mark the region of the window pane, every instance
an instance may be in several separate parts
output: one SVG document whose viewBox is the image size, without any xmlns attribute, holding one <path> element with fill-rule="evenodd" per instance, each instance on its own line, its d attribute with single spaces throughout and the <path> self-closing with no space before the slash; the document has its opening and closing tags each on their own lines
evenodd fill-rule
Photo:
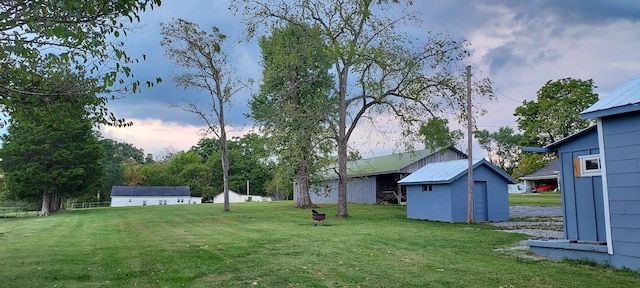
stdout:
<svg viewBox="0 0 640 288">
<path fill-rule="evenodd" d="M 599 164 L 599 159 L 586 159 L 585 162 L 585 166 L 586 170 L 598 170 L 600 169 Z"/>
</svg>

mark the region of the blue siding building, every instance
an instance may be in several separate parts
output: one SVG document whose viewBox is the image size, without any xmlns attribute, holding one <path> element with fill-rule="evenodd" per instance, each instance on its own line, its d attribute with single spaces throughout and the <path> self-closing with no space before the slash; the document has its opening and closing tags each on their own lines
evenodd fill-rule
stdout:
<svg viewBox="0 0 640 288">
<path fill-rule="evenodd" d="M 468 160 L 455 160 L 451 161 L 432 163 L 427 165 L 399 181 L 399 185 L 406 186 L 407 198 L 407 218 L 448 222 L 466 222 L 468 213 Z M 505 221 L 509 219 L 509 210 L 507 184 L 514 184 L 515 180 L 501 170 L 484 159 L 473 159 L 473 219 L 478 222 L 489 221 L 495 222 L 500 221 Z"/>
<path fill-rule="evenodd" d="M 566 239 L 550 241 L 530 240 L 529 245 L 534 253 L 554 258 L 587 259 L 621 268 L 628 268 L 640 272 L 640 75 L 619 87 L 609 95 L 582 112 L 583 119 L 596 119 L 597 125 L 546 147 L 546 151 L 558 151 L 562 166 L 561 175 L 565 223 Z"/>
</svg>

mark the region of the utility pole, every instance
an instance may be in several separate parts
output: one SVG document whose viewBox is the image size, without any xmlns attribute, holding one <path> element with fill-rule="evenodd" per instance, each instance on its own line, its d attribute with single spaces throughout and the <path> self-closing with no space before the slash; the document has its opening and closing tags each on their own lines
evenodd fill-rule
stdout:
<svg viewBox="0 0 640 288">
<path fill-rule="evenodd" d="M 473 223 L 473 183 L 474 185 L 473 176 L 473 157 L 472 124 L 471 85 L 471 66 L 467 64 L 466 68 L 467 84 L 467 123 L 468 157 L 468 218 L 467 222 L 470 224 Z"/>
</svg>

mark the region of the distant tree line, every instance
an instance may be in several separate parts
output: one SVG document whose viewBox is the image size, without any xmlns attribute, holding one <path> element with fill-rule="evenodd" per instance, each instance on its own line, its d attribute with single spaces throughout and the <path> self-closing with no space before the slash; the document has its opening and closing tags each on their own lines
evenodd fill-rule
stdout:
<svg viewBox="0 0 640 288">
<path fill-rule="evenodd" d="M 53 154 L 65 154 L 70 156 L 61 160 L 58 168 L 38 169 L 29 170 L 27 166 L 39 164 L 38 159 L 50 159 L 50 153 L 42 153 L 35 149 L 26 154 L 39 155 L 29 160 L 18 157 L 7 157 L 15 161 L 3 161 L 2 166 L 6 172 L 1 182 L 0 203 L 21 203 L 35 209 L 40 209 L 41 193 L 36 187 L 45 185 L 46 181 L 61 183 L 60 187 L 53 185 L 54 189 L 64 190 L 64 193 L 58 193 L 54 202 L 59 206 L 67 202 L 93 202 L 110 201 L 111 186 L 190 186 L 192 195 L 203 197 L 204 201 L 212 200 L 214 196 L 223 191 L 222 168 L 217 140 L 209 139 L 201 139 L 198 144 L 185 151 L 166 154 L 160 159 L 154 159 L 152 154 L 144 154 L 143 150 L 128 143 L 102 138 L 97 132 L 88 132 L 84 141 L 91 141 L 92 145 L 87 145 L 87 149 L 91 149 L 97 154 L 90 158 L 86 153 L 77 158 L 78 146 L 66 146 L 77 150 L 73 153 L 62 151 Z M 246 193 L 247 181 L 252 195 L 270 196 L 282 199 L 291 199 L 293 181 L 277 173 L 278 168 L 265 146 L 265 138 L 255 134 L 248 134 L 242 137 L 232 138 L 229 142 L 230 172 L 230 189 L 238 193 Z M 78 140 L 78 138 L 52 138 L 50 134 L 39 133 L 35 137 L 58 141 L 62 144 Z M 0 151 L 1 156 L 7 155 L 13 144 L 6 145 Z M 10 135 L 15 135 L 14 131 L 22 126 L 15 125 Z M 72 173 L 76 178 L 62 177 Z M 79 168 L 88 173 L 77 173 Z M 77 127 L 61 126 L 72 130 Z M 48 160 L 42 165 L 47 165 L 53 161 Z M 25 167 L 15 165 L 19 162 Z"/>
</svg>

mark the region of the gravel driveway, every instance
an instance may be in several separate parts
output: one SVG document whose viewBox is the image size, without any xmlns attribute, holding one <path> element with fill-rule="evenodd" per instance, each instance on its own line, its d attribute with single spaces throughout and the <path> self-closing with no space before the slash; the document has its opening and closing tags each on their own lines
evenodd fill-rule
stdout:
<svg viewBox="0 0 640 288">
<path fill-rule="evenodd" d="M 526 234 L 532 236 L 536 239 L 560 239 L 564 238 L 563 224 L 562 219 L 562 211 L 560 207 L 523 206 L 510 206 L 510 218 L 527 218 L 520 221 L 512 221 L 489 223 L 492 225 L 503 228 L 505 232 Z"/>
</svg>

